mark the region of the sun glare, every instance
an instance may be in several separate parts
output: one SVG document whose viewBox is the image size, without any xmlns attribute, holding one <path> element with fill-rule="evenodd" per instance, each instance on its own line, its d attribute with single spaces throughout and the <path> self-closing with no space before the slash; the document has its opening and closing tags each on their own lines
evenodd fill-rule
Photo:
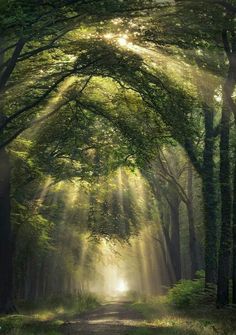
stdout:
<svg viewBox="0 0 236 335">
<path fill-rule="evenodd" d="M 118 43 L 121 47 L 125 47 L 131 44 L 129 41 L 128 37 L 125 33 L 125 35 L 117 35 L 112 33 L 108 33 L 104 35 L 104 38 L 109 41 L 112 42 Z"/>
<path fill-rule="evenodd" d="M 119 293 L 124 293 L 128 291 L 128 287 L 126 282 L 122 279 L 117 282 L 116 291 Z"/>
<path fill-rule="evenodd" d="M 128 42 L 126 37 L 119 37 L 118 40 L 119 45 L 121 46 L 125 46 L 129 43 Z"/>
</svg>

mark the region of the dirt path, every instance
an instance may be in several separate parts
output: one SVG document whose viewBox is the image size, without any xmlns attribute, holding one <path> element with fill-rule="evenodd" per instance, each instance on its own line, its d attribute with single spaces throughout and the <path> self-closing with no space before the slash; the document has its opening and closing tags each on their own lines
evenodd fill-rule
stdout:
<svg viewBox="0 0 236 335">
<path fill-rule="evenodd" d="M 79 318 L 69 322 L 69 323 L 64 325 L 63 333 L 66 335 L 72 335 L 76 334 L 85 335 L 95 334 L 102 335 L 117 335 L 115 334 L 124 335 L 135 334 L 135 330 L 139 329 L 143 327 L 144 321 L 139 313 L 132 310 L 127 302 L 109 302 L 98 309 L 92 312 L 85 314 Z"/>
</svg>

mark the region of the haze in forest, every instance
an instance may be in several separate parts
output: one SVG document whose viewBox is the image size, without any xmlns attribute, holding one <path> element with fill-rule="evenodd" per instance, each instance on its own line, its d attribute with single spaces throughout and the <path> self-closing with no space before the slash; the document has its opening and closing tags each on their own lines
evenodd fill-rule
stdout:
<svg viewBox="0 0 236 335">
<path fill-rule="evenodd" d="M 71 334 L 179 334 L 190 335 L 235 334 L 236 281 L 236 142 L 235 138 L 236 112 L 236 0 L 120 0 L 28 0 L 0 1 L 0 334 L 48 335 Z"/>
</svg>

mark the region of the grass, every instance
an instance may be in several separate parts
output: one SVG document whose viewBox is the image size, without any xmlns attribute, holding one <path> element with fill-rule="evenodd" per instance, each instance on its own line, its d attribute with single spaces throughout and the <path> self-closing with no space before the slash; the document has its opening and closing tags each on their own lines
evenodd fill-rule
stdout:
<svg viewBox="0 0 236 335">
<path fill-rule="evenodd" d="M 60 327 L 63 323 L 63 320 L 57 319 L 58 315 L 54 314 L 56 319 L 51 319 L 52 312 L 48 314 L 50 315 L 47 320 L 45 311 L 42 311 L 42 317 L 40 312 L 34 315 L 30 316 L 22 314 L 20 315 L 13 315 L 2 317 L 0 319 L 0 334 L 9 335 L 31 335 L 35 334 L 40 335 L 56 335 L 60 334 Z"/>
<path fill-rule="evenodd" d="M 178 309 L 169 303 L 168 299 L 164 297 L 141 299 L 131 304 L 131 308 L 142 314 L 144 321 L 139 322 L 126 331 L 123 335 L 236 335 L 236 310 L 231 309 L 217 310 L 213 306 L 208 307 L 204 303 L 197 306 Z M 71 319 L 84 311 L 93 309 L 98 306 L 98 302 L 94 297 L 88 296 L 81 296 L 76 299 L 71 300 L 71 298 L 61 299 L 55 299 L 49 303 L 47 301 L 47 308 L 41 305 L 40 308 L 33 311 L 28 307 L 23 314 L 0 317 L 0 334 L 9 335 L 58 335 L 62 333 L 63 325 L 66 321 Z"/>
<path fill-rule="evenodd" d="M 144 326 L 129 332 L 125 335 L 150 335 L 154 334 L 163 335 L 217 335 L 215 334 L 224 335 L 236 335 L 236 310 L 229 309 L 221 310 L 217 310 L 212 307 L 199 306 L 195 308 L 191 308 L 178 310 L 170 306 L 165 298 L 152 298 L 147 301 L 140 301 L 132 304 L 132 308 L 140 312 L 146 320 Z"/>
<path fill-rule="evenodd" d="M 26 306 L 24 305 L 20 307 L 20 314 L 0 317 L 0 334 L 9 335 L 57 335 L 61 334 L 61 328 L 65 321 L 70 319 L 83 312 L 96 308 L 99 304 L 97 299 L 90 295 L 81 295 L 75 299 L 70 297 L 56 298 L 50 299 L 46 302 L 41 302 L 34 306 Z"/>
</svg>

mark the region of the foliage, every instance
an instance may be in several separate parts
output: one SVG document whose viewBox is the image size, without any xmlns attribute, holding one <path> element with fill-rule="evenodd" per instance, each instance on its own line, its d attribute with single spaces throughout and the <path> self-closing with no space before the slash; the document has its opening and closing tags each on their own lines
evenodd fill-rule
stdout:
<svg viewBox="0 0 236 335">
<path fill-rule="evenodd" d="M 1 100 L 0 123 L 0 148 L 6 147 L 11 161 L 11 189 L 4 187 L 11 205 L 11 223 L 7 220 L 6 238 L 15 268 L 14 281 L 14 295 L 18 301 L 33 301 L 56 296 L 61 290 L 63 294 L 84 291 L 96 270 L 100 238 L 127 241 L 141 231 L 140 227 L 150 225 L 154 235 L 151 247 L 160 249 L 160 267 L 164 268 L 160 286 L 170 285 L 182 276 L 189 278 L 189 271 L 195 260 L 197 268 L 206 268 L 206 282 L 211 268 L 211 283 L 216 280 L 219 208 L 228 208 L 217 193 L 220 185 L 224 187 L 224 178 L 216 178 L 219 167 L 228 166 L 228 193 L 230 194 L 230 162 L 224 164 L 218 142 L 223 133 L 219 121 L 226 109 L 222 87 L 228 64 L 229 47 L 235 48 L 235 0 L 218 1 L 215 7 L 212 1 L 184 1 L 110 1 L 81 0 L 37 1 L 11 0 L 1 4 L 0 27 L 0 90 Z M 206 299 L 204 291 L 204 278 L 193 280 L 183 280 L 175 285 L 168 294 L 169 302 L 179 308 L 195 306 Z M 227 272 L 225 279 L 229 283 L 231 221 L 228 219 L 227 234 L 220 234 L 230 243 L 221 243 L 221 255 L 226 244 Z M 232 155 L 234 133 L 228 116 L 227 158 Z M 138 168 L 148 183 L 139 188 L 131 182 L 131 173 L 137 173 Z M 141 287 L 149 282 L 146 271 L 140 271 Z M 197 172 L 192 178 L 186 168 L 190 160 Z M 156 267 L 148 260 L 150 273 Z M 205 242 L 205 263 L 201 248 Z M 0 172 L 0 187 L 5 181 Z M 230 99 L 234 106 L 233 87 Z M 6 210 L 0 206 L 0 213 L 6 214 Z M 148 269 L 143 265 L 140 261 L 140 270 Z M 160 157 L 165 149 L 169 154 Z M 174 145 L 173 154 L 168 144 Z M 180 145 L 186 153 L 176 147 Z M 221 219 L 224 224 L 224 211 Z M 201 187 L 204 194 L 199 195 Z M 202 201 L 205 209 L 200 208 Z"/>
<path fill-rule="evenodd" d="M 178 308 L 181 308 L 194 307 L 198 306 L 206 300 L 206 296 L 210 292 L 206 293 L 204 282 L 204 272 L 198 272 L 198 278 L 194 280 L 182 280 L 176 284 L 175 285 L 174 287 L 169 290 L 167 297 L 169 303 Z"/>
<path fill-rule="evenodd" d="M 137 331 L 137 334 L 141 333 L 144 334 L 154 334 L 179 335 L 183 334 L 188 335 L 210 335 L 221 334 L 234 335 L 236 327 L 235 318 L 235 310 L 228 310 L 220 311 L 203 303 L 199 303 L 194 309 L 187 307 L 179 309 L 169 304 L 168 299 L 159 297 L 155 298 L 153 297 L 148 299 L 135 302 L 132 306 L 136 311 L 140 312 L 143 317 L 147 320 Z M 136 330 L 131 331 L 127 334 L 136 334 Z"/>
<path fill-rule="evenodd" d="M 94 296 L 88 293 L 80 294 L 77 297 L 73 296 L 65 296 L 51 297 L 49 300 L 45 299 L 34 305 L 22 305 L 20 308 L 20 312 L 25 314 L 14 315 L 0 318 L 0 334 L 10 335 L 17 334 L 40 334 L 55 335 L 61 333 L 61 327 L 65 320 L 88 310 L 93 309 L 99 305 L 98 299 Z"/>
</svg>

